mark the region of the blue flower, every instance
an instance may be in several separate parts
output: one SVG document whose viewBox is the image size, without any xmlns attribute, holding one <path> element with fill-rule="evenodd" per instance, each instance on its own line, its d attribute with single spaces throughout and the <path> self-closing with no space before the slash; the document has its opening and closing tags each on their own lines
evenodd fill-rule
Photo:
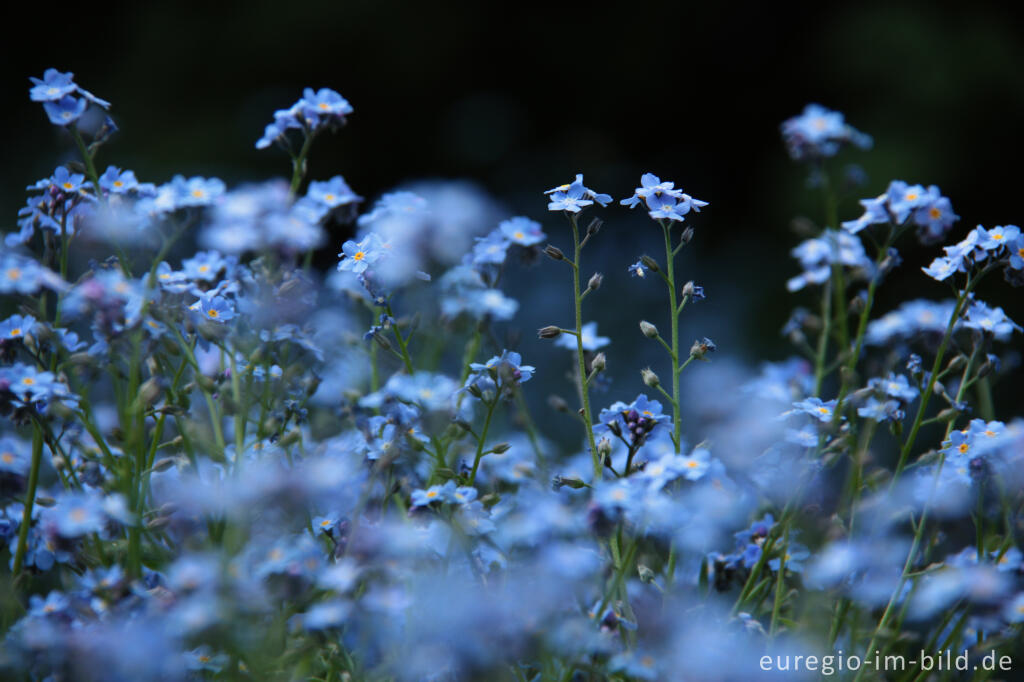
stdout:
<svg viewBox="0 0 1024 682">
<path fill-rule="evenodd" d="M 170 187 L 173 192 L 175 208 L 194 206 L 208 206 L 225 193 L 225 184 L 217 178 L 206 178 L 198 176 L 187 179 L 178 174 L 171 180 Z"/>
<path fill-rule="evenodd" d="M 610 338 L 597 335 L 597 322 L 589 322 L 584 324 L 581 330 L 582 345 L 585 351 L 595 351 L 606 346 L 610 343 Z M 554 342 L 554 346 L 565 348 L 573 351 L 577 350 L 577 342 L 575 336 L 571 334 L 562 334 Z"/>
<path fill-rule="evenodd" d="M 65 538 L 76 538 L 87 534 L 101 531 L 105 523 L 102 504 L 96 496 L 77 493 L 68 493 L 59 498 L 56 506 L 46 510 L 45 517 L 49 522 L 53 523 L 57 532 Z"/>
<path fill-rule="evenodd" d="M 333 209 L 339 206 L 360 202 L 362 198 L 353 192 L 342 176 L 338 175 L 327 181 L 310 181 L 306 196 L 328 209 Z"/>
<path fill-rule="evenodd" d="M 13 315 L 0 323 L 0 341 L 19 339 L 31 332 L 36 322 L 35 318 L 31 316 Z"/>
<path fill-rule="evenodd" d="M 417 489 L 412 492 L 411 497 L 413 507 L 419 507 L 428 506 L 436 502 L 451 502 L 455 501 L 455 497 L 456 485 L 454 481 L 449 481 L 442 485 L 433 485 L 426 489 Z"/>
<path fill-rule="evenodd" d="M 936 257 L 928 267 L 923 267 L 922 271 L 930 277 L 940 282 L 945 280 L 960 270 L 959 264 L 947 257 Z"/>
<path fill-rule="evenodd" d="M 792 412 L 800 412 L 811 416 L 821 422 L 831 422 L 833 418 L 835 408 L 837 404 L 837 400 L 832 400 L 825 402 L 816 397 L 811 397 L 802 401 L 794 402 L 792 407 L 797 408 Z"/>
<path fill-rule="evenodd" d="M 979 301 L 974 301 L 967 310 L 963 324 L 965 328 L 976 329 L 993 334 L 998 340 L 1004 340 L 1011 335 L 1013 331 L 1022 331 L 1021 327 L 1007 317 L 1001 307 L 992 308 Z"/>
<path fill-rule="evenodd" d="M 375 233 L 370 233 L 358 243 L 350 239 L 344 243 L 341 251 L 338 255 L 341 259 L 337 267 L 338 271 L 351 271 L 357 274 L 364 273 L 370 265 L 375 264 L 386 255 L 385 245 Z"/>
<path fill-rule="evenodd" d="M 900 407 L 900 403 L 895 400 L 880 401 L 875 396 L 870 396 L 867 400 L 864 405 L 857 409 L 858 415 L 863 418 L 881 422 L 884 421 L 901 421 L 905 415 L 904 411 Z"/>
<path fill-rule="evenodd" d="M 182 265 L 182 273 L 185 278 L 208 282 L 216 282 L 222 272 L 228 265 L 228 261 L 218 252 L 211 250 L 196 253 L 193 257 L 183 260 Z M 165 270 L 158 269 L 158 278 L 161 283 L 170 283 L 174 281 L 175 275 L 180 274 L 171 272 L 169 266 Z"/>
<path fill-rule="evenodd" d="M 62 73 L 54 68 L 49 68 L 44 73 L 43 79 L 31 77 L 30 81 L 35 85 L 30 89 L 30 100 L 38 102 L 47 102 L 58 101 L 65 96 L 73 93 L 77 90 L 77 86 L 73 81 L 73 72 Z"/>
<path fill-rule="evenodd" d="M 10 436 L 0 436 L 0 472 L 5 472 L 21 476 L 27 476 L 30 464 L 30 454 L 27 448 L 23 442 Z"/>
<path fill-rule="evenodd" d="M 33 260 L 9 253 L 0 256 L 0 293 L 13 293 L 30 294 L 36 292 L 39 288 L 43 272 L 42 268 Z"/>
<path fill-rule="evenodd" d="M 798 573 L 803 571 L 803 561 L 810 556 L 809 550 L 802 544 L 795 542 L 790 542 L 786 548 L 784 556 L 769 560 L 769 567 L 774 571 L 778 571 L 782 565 L 782 559 L 785 558 L 785 569 L 792 572 Z"/>
<path fill-rule="evenodd" d="M 795 160 L 800 160 L 834 156 L 842 145 L 848 143 L 863 149 L 870 148 L 872 142 L 871 138 L 846 124 L 841 113 L 829 110 L 817 104 L 808 104 L 801 115 L 786 120 L 781 127 L 783 138 L 790 156 Z"/>
<path fill-rule="evenodd" d="M 860 268 L 870 272 L 874 269 L 873 263 L 867 255 L 859 238 L 847 232 L 838 232 L 834 230 L 826 230 L 822 237 L 809 239 L 805 241 L 791 251 L 792 255 L 800 261 L 806 272 L 789 280 L 786 287 L 790 291 L 797 291 L 810 284 L 821 284 L 831 277 L 832 265 L 836 263 L 853 268 Z"/>
<path fill-rule="evenodd" d="M 306 118 L 316 124 L 324 120 L 332 120 L 343 121 L 346 115 L 353 113 L 353 109 L 349 102 L 337 92 L 328 88 L 322 88 L 316 92 L 311 88 L 304 88 L 303 97 L 299 100 L 298 104 Z"/>
<path fill-rule="evenodd" d="M 612 199 L 610 195 L 598 193 L 584 186 L 582 174 L 577 174 L 574 183 L 562 185 L 544 192 L 549 198 L 548 210 L 553 211 L 561 210 L 576 213 L 596 202 L 605 207 Z"/>
<path fill-rule="evenodd" d="M 629 266 L 628 270 L 631 276 L 634 277 L 645 278 L 650 269 L 644 264 L 642 260 L 638 260 L 637 262 Z"/>
<path fill-rule="evenodd" d="M 507 240 L 515 244 L 527 247 L 535 245 L 545 240 L 546 236 L 539 223 L 526 217 L 518 216 L 502 221 L 497 227 Z"/>
<path fill-rule="evenodd" d="M 78 120 L 85 111 L 88 105 L 86 100 L 69 96 L 65 96 L 56 101 L 50 101 L 44 102 L 43 107 L 50 121 L 55 125 L 62 126 L 66 126 Z"/>
<path fill-rule="evenodd" d="M 906 376 L 893 373 L 889 373 L 888 378 L 874 378 L 868 381 L 868 385 L 872 388 L 881 392 L 888 396 L 895 398 L 905 403 L 910 403 L 918 396 L 919 390 L 915 387 L 910 385 Z"/>
<path fill-rule="evenodd" d="M 232 305 L 227 299 L 212 292 L 206 292 L 189 309 L 198 313 L 203 319 L 215 322 L 224 323 L 234 318 L 236 314 Z"/>
<path fill-rule="evenodd" d="M 511 243 L 501 230 L 495 230 L 482 238 L 476 238 L 476 243 L 473 248 L 471 259 L 473 265 L 500 265 L 504 263 L 507 250 Z"/>
<path fill-rule="evenodd" d="M 139 184 L 133 171 L 129 170 L 122 171 L 118 168 L 110 165 L 99 179 L 99 182 L 102 189 L 113 194 L 123 194 L 138 189 Z"/>
</svg>

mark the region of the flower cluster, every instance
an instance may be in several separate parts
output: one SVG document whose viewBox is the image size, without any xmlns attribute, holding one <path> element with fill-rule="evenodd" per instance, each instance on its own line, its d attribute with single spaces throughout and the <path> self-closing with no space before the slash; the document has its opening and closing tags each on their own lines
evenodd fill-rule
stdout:
<svg viewBox="0 0 1024 682">
<path fill-rule="evenodd" d="M 1024 243 L 1017 227 L 976 228 L 916 278 L 953 284 L 953 299 L 907 301 L 880 315 L 874 294 L 900 262 L 894 244 L 909 224 L 930 243 L 953 229 L 955 215 L 937 189 L 897 183 L 840 231 L 834 215 L 793 251 L 805 270 L 787 288 L 821 298 L 815 313 L 798 308 L 783 330 L 802 355 L 750 368 L 701 333 L 686 315 L 690 303 L 706 298 L 677 256 L 696 241 L 709 206 L 649 172 L 620 204 L 576 180 L 548 191 L 533 204 L 514 217 L 473 184 L 428 181 L 380 192 L 367 208 L 343 177 L 306 178 L 306 157 L 315 134 L 343 123 L 352 108 L 337 92 L 307 89 L 298 104 L 278 113 L 257 146 L 290 146 L 289 130 L 303 135 L 302 149 L 292 154 L 291 178 L 230 187 L 216 178 L 176 176 L 164 185 L 144 182 L 119 165 L 98 173 L 93 158 L 113 127 L 78 145 L 82 165 L 63 165 L 34 185 L 0 256 L 0 291 L 9 305 L 0 325 L 0 550 L 5 592 L 0 677 L 14 679 L 184 680 L 213 679 L 577 680 L 760 679 L 762 656 L 846 651 L 860 657 L 903 656 L 927 642 L 948 650 L 1013 652 L 1024 626 L 1024 554 L 1017 538 L 1024 486 L 1024 420 L 999 413 L 992 387 L 1012 379 L 1018 326 L 978 286 L 998 268 L 1012 284 L 1024 280 Z M 868 142 L 836 113 L 813 106 L 782 126 L 789 153 L 824 178 L 839 146 Z M 606 253 L 603 272 L 585 269 L 604 222 L 637 219 L 620 206 L 645 208 L 641 223 L 664 242 L 664 255 Z M 106 107 L 52 68 L 30 93 L 80 143 L 83 102 Z M 615 305 L 602 311 L 603 336 L 587 315 L 606 288 L 629 285 L 664 307 L 640 321 Z M 527 281 L 532 310 L 551 317 L 536 338 L 524 337 L 509 280 Z M 619 372 L 621 332 L 655 351 L 640 372 Z M 331 234 L 339 234 L 338 262 L 325 277 L 312 264 Z M 863 230 L 876 221 L 890 225 L 886 235 Z"/>
</svg>

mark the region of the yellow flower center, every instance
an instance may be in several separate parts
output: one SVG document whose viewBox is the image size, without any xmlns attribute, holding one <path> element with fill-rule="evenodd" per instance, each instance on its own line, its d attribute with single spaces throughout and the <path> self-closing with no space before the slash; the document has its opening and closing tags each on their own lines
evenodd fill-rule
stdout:
<svg viewBox="0 0 1024 682">
<path fill-rule="evenodd" d="M 913 201 L 917 199 L 919 195 L 915 192 L 907 192 L 904 198 L 908 201 Z"/>
<path fill-rule="evenodd" d="M 209 317 L 213 318 L 217 318 L 219 315 L 218 311 L 214 309 L 210 309 L 207 313 Z"/>
<path fill-rule="evenodd" d="M 66 182 L 62 185 L 65 190 L 69 190 L 73 189 L 74 185 L 70 182 Z"/>
<path fill-rule="evenodd" d="M 936 207 L 932 207 L 929 211 L 929 216 L 934 220 L 938 220 L 941 216 L 941 210 Z"/>
<path fill-rule="evenodd" d="M 195 198 L 202 198 L 205 196 L 205 192 L 201 189 L 196 189 L 192 190 L 191 195 Z"/>
<path fill-rule="evenodd" d="M 963 443 L 958 447 L 958 451 L 962 454 L 968 453 L 969 447 L 967 443 Z"/>
<path fill-rule="evenodd" d="M 12 280 L 16 280 L 20 278 L 21 274 L 21 269 L 14 267 L 8 269 L 5 273 L 8 279 Z M 1024 248 L 1020 250 L 1024 253 Z"/>
<path fill-rule="evenodd" d="M 0 461 L 6 464 L 12 464 L 15 460 L 13 453 L 9 452 L 3 452 L 0 456 Z"/>
<path fill-rule="evenodd" d="M 202 273 L 209 271 L 210 267 L 209 265 L 203 265 L 199 266 L 198 271 Z"/>
<path fill-rule="evenodd" d="M 437 497 L 438 493 L 437 491 L 429 491 L 426 493 L 426 497 L 431 499 Z"/>
<path fill-rule="evenodd" d="M 84 509 L 80 508 L 76 508 L 71 511 L 69 515 L 72 520 L 80 522 L 86 518 L 86 513 Z"/>
<path fill-rule="evenodd" d="M 335 197 L 336 196 L 332 193 L 328 193 L 324 195 L 324 199 L 329 202 L 334 201 Z"/>
<path fill-rule="evenodd" d="M 513 235 L 515 239 L 521 240 L 525 238 L 525 234 L 521 231 L 516 231 Z"/>
<path fill-rule="evenodd" d="M 11 337 L 16 337 L 21 336 L 22 332 L 21 328 L 16 327 L 11 330 Z"/>
<path fill-rule="evenodd" d="M 24 377 L 22 380 L 23 385 L 25 385 L 30 386 L 35 384 L 35 379 L 31 377 Z"/>
<path fill-rule="evenodd" d="M 124 186 L 123 182 L 119 180 L 116 180 L 111 184 L 115 187 L 119 188 Z"/>
<path fill-rule="evenodd" d="M 364 251 L 358 251 L 351 257 L 356 261 L 360 261 L 364 259 L 366 255 Z"/>
<path fill-rule="evenodd" d="M 322 102 L 318 104 L 318 108 L 321 110 L 327 110 L 330 108 L 328 103 Z"/>
<path fill-rule="evenodd" d="M 817 407 L 817 411 L 822 414 L 829 414 L 830 411 L 829 408 L 823 406 L 818 408 Z"/>
</svg>

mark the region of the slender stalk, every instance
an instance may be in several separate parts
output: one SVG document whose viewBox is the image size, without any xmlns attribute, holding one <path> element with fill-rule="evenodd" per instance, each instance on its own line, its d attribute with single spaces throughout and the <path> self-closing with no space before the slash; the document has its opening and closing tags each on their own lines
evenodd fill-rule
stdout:
<svg viewBox="0 0 1024 682">
<path fill-rule="evenodd" d="M 473 465 L 469 478 L 468 485 L 472 486 L 475 482 L 476 475 L 483 456 L 486 439 L 495 408 L 499 400 L 496 394 L 494 399 L 487 404 L 487 411 L 484 424 L 479 437 Z"/>
<path fill-rule="evenodd" d="M 32 453 L 26 495 L 12 571 L 16 579 L 22 570 L 27 544 L 27 540 L 38 483 L 39 471 L 41 465 L 43 446 L 43 435 L 41 426 L 36 422 L 33 430 Z"/>
<path fill-rule="evenodd" d="M 575 214 L 569 214 L 569 218 L 572 228 L 574 248 L 574 259 L 572 263 L 575 322 L 575 332 L 577 344 L 577 354 L 579 386 L 583 411 L 582 417 L 592 458 L 595 482 L 601 479 L 603 473 L 602 464 L 599 458 L 593 431 L 593 425 L 589 397 L 589 388 L 586 381 L 586 367 L 582 336 L 582 300 L 580 288 L 580 271 L 581 245 L 579 237 L 579 231 Z"/>
<path fill-rule="evenodd" d="M 103 194 L 99 182 L 99 178 L 92 155 L 90 154 L 76 125 L 70 125 L 68 128 L 74 140 L 86 167 L 87 174 L 94 187 L 97 200 L 103 201 Z"/>
<path fill-rule="evenodd" d="M 669 295 L 670 313 L 672 378 L 673 430 L 673 441 L 676 453 L 681 451 L 681 408 L 679 398 L 679 376 L 680 372 L 679 359 L 679 331 L 678 327 L 679 309 L 677 302 L 676 287 L 674 272 L 674 254 L 671 242 L 671 221 L 658 221 L 662 224 L 666 253 L 666 281 Z"/>
<path fill-rule="evenodd" d="M 293 171 L 289 193 L 290 197 L 294 199 L 302 182 L 306 168 L 306 160 L 315 135 L 310 129 L 304 132 L 304 142 L 298 154 L 293 157 Z"/>
</svg>

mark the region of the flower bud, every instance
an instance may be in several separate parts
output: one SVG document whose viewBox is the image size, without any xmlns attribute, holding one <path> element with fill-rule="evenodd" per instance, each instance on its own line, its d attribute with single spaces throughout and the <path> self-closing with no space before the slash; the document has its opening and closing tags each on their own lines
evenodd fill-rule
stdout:
<svg viewBox="0 0 1024 682">
<path fill-rule="evenodd" d="M 645 368 L 641 370 L 642 381 L 645 385 L 651 388 L 657 388 L 660 384 L 660 378 L 649 368 Z"/>
<path fill-rule="evenodd" d="M 645 337 L 650 338 L 657 338 L 659 334 L 656 326 L 646 321 L 642 320 L 639 324 L 641 331 Z"/>
<path fill-rule="evenodd" d="M 586 232 L 587 236 L 595 235 L 598 233 L 603 225 L 603 222 L 600 218 L 594 217 L 588 225 Z"/>
<path fill-rule="evenodd" d="M 600 372 L 604 370 L 606 366 L 606 357 L 605 353 L 601 352 L 595 356 L 591 362 L 591 366 L 592 370 L 596 372 Z"/>
<path fill-rule="evenodd" d="M 695 341 L 690 350 L 690 355 L 698 359 L 704 360 L 707 353 L 715 351 L 717 347 L 711 340 L 705 337 L 701 340 Z"/>
<path fill-rule="evenodd" d="M 558 337 L 562 333 L 560 327 L 549 325 L 538 330 L 538 336 L 542 339 L 553 339 Z"/>
<path fill-rule="evenodd" d="M 548 406 L 555 411 L 564 413 L 569 411 L 569 407 L 566 401 L 559 396 L 552 394 L 547 398 Z"/>
<path fill-rule="evenodd" d="M 511 448 L 510 444 L 506 442 L 502 442 L 495 445 L 491 448 L 491 452 L 495 454 L 502 454 L 507 451 Z"/>
<path fill-rule="evenodd" d="M 685 245 L 689 243 L 692 239 L 694 235 L 694 229 L 691 225 L 690 227 L 685 228 L 680 237 L 680 243 Z"/>
<path fill-rule="evenodd" d="M 597 449 L 600 460 L 605 463 L 609 461 L 612 450 L 612 445 L 610 441 L 607 437 L 603 437 L 597 444 Z"/>
<path fill-rule="evenodd" d="M 659 272 L 660 270 L 659 266 L 656 260 L 646 255 L 642 255 L 640 259 L 643 265 L 645 266 L 653 272 Z"/>
<path fill-rule="evenodd" d="M 549 244 L 544 248 L 544 253 L 549 257 L 557 261 L 564 260 L 565 257 L 562 251 L 553 245 Z"/>
<path fill-rule="evenodd" d="M 600 273 L 596 273 L 591 276 L 588 282 L 588 290 L 597 290 L 601 286 L 603 279 L 603 275 Z"/>
<path fill-rule="evenodd" d="M 586 486 L 586 483 L 580 479 L 575 477 L 565 477 L 557 475 L 553 477 L 552 486 L 556 491 L 562 487 L 569 487 L 575 489 L 580 489 Z"/>
</svg>

